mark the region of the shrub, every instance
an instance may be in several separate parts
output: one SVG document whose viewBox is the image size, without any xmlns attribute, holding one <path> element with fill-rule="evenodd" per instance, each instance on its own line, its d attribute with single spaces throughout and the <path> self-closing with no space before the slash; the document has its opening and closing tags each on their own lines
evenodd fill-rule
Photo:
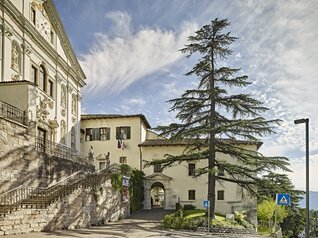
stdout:
<svg viewBox="0 0 318 238">
<path fill-rule="evenodd" d="M 176 210 L 178 210 L 182 209 L 182 207 L 180 203 L 178 203 L 180 202 L 176 203 Z"/>
<path fill-rule="evenodd" d="M 184 210 L 193 210 L 197 208 L 193 205 L 191 204 L 185 204 L 183 207 Z"/>
</svg>

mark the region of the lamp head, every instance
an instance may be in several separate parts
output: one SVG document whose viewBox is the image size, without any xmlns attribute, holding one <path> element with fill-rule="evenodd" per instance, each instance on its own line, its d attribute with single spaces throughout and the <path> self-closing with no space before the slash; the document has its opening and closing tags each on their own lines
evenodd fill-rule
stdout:
<svg viewBox="0 0 318 238">
<path fill-rule="evenodd" d="M 297 124 L 305 123 L 310 120 L 308 118 L 304 119 L 306 118 L 304 118 L 295 120 L 294 119 L 294 123 Z"/>
</svg>

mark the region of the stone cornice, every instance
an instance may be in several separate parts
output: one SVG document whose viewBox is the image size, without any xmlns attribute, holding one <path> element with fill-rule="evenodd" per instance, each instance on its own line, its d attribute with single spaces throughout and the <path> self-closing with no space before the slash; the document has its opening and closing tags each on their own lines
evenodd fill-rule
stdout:
<svg viewBox="0 0 318 238">
<path fill-rule="evenodd" d="M 19 28 L 23 30 L 23 25 L 26 34 L 41 48 L 42 48 L 47 55 L 54 61 L 58 62 L 61 68 L 66 72 L 68 72 L 81 87 L 85 86 L 87 84 L 83 81 L 86 78 L 78 62 L 74 53 L 68 40 L 69 46 L 63 45 L 62 40 L 61 43 L 63 48 L 70 58 L 73 58 L 73 61 L 70 62 L 74 64 L 69 65 L 58 53 L 44 38 L 36 29 L 10 1 L 6 0 L 2 0 L 1 8 L 3 8 L 8 14 L 16 23 Z M 46 3 L 53 4 L 51 0 L 47 0 Z M 71 48 L 71 51 L 65 49 L 67 48 Z M 64 39 L 67 39 L 67 36 L 65 34 Z M 59 19 L 58 15 L 58 17 L 54 19 Z M 53 23 L 57 23 L 54 20 Z M 60 26 L 62 24 L 59 22 Z M 75 62 L 74 60 L 75 57 Z"/>
</svg>

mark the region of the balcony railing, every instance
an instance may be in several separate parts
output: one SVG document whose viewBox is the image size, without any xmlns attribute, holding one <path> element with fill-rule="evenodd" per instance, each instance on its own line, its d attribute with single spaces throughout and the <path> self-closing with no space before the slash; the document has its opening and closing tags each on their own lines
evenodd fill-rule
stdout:
<svg viewBox="0 0 318 238">
<path fill-rule="evenodd" d="M 51 141 L 42 139 L 43 138 L 36 137 L 35 140 L 35 149 L 40 152 L 45 153 L 50 156 L 54 156 L 82 164 L 91 164 L 91 163 L 88 159 L 88 155 L 82 153 L 77 151 L 78 150 L 73 149 L 61 144 L 55 143 Z"/>
<path fill-rule="evenodd" d="M 27 120 L 26 113 L 23 111 L 9 104 L 2 101 L 0 101 L 0 116 L 6 118 L 13 120 L 22 124 L 27 125 Z"/>
</svg>

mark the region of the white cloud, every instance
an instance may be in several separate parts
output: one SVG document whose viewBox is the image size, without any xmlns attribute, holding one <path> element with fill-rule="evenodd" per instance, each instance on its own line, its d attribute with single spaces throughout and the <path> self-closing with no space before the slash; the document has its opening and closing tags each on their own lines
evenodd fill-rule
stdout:
<svg viewBox="0 0 318 238">
<path fill-rule="evenodd" d="M 116 94 L 127 88 L 130 85 L 146 76 L 161 70 L 177 61 L 182 57 L 178 49 L 182 48 L 186 41 L 188 36 L 194 32 L 196 25 L 190 22 L 184 23 L 179 32 L 148 28 L 144 28 L 135 33 L 130 30 L 130 25 L 131 18 L 127 13 L 121 12 L 112 12 L 105 15 L 115 23 L 114 28 L 118 30 L 115 38 L 111 38 L 103 33 L 96 34 L 96 44 L 91 49 L 89 54 L 82 55 L 80 62 L 88 78 L 85 90 L 85 94 L 97 94 L 103 92 L 110 94 Z"/>
<path fill-rule="evenodd" d="M 129 99 L 127 103 L 129 104 L 141 106 L 145 105 L 146 103 L 145 99 L 141 98 L 132 98 L 130 99 Z"/>
</svg>

